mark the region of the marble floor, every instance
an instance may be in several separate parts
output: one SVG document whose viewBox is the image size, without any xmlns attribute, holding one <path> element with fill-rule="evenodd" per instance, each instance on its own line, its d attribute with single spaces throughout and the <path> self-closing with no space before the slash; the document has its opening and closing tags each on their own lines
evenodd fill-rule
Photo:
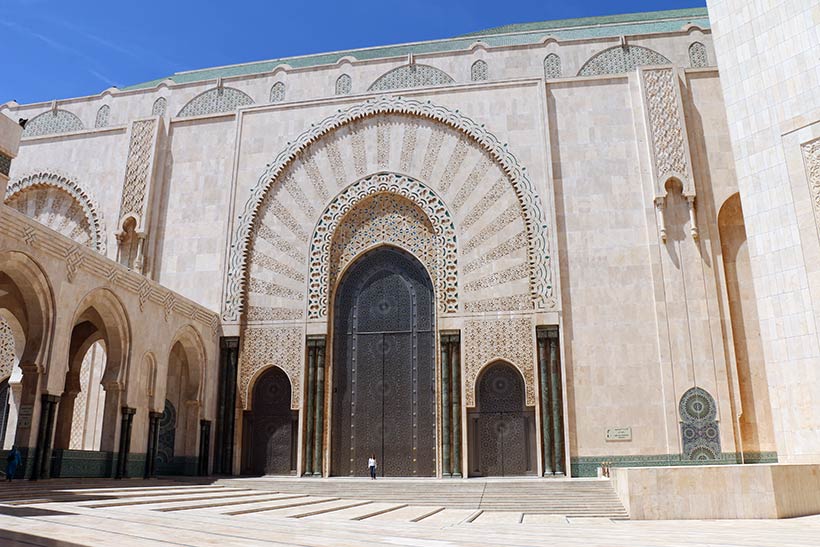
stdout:
<svg viewBox="0 0 820 547">
<path fill-rule="evenodd" d="M 526 482 L 513 487 L 522 492 L 522 508 L 508 507 L 502 510 L 469 507 L 469 503 L 431 503 L 428 497 L 422 505 L 390 500 L 407 498 L 408 487 L 400 482 L 382 482 L 372 500 L 362 498 L 363 485 L 353 498 L 316 492 L 317 486 L 305 487 L 306 492 L 294 491 L 298 481 L 276 483 L 255 481 L 181 482 L 166 480 L 103 480 L 0 483 L 0 545 L 7 546 L 181 546 L 378 546 L 443 547 L 468 546 L 596 546 L 621 547 L 658 546 L 746 546 L 777 547 L 820 546 L 820 516 L 783 520 L 686 521 L 632 521 L 619 518 L 568 516 L 542 511 L 527 500 Z M 466 491 L 477 483 L 464 482 Z"/>
</svg>

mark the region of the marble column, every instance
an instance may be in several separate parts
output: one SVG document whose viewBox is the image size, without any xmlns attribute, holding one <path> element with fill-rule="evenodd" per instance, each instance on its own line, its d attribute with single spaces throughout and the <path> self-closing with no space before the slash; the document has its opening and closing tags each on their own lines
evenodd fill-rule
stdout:
<svg viewBox="0 0 820 547">
<path fill-rule="evenodd" d="M 324 428 L 325 376 L 325 337 L 316 340 L 316 394 L 315 398 L 316 402 L 313 448 L 313 476 L 322 476 L 323 444 Z"/>
<path fill-rule="evenodd" d="M 460 334 L 455 334 L 450 336 L 450 340 L 451 346 L 450 350 L 451 372 L 450 378 L 452 390 L 451 401 L 452 399 L 452 435 L 453 440 L 452 477 L 462 477 L 461 466 L 461 426 L 462 422 L 461 409 L 460 339 Z"/>
<path fill-rule="evenodd" d="M 452 472 L 451 455 L 450 451 L 451 445 L 451 435 L 450 426 L 451 414 L 450 393 L 451 389 L 450 382 L 450 347 L 449 336 L 445 335 L 441 335 L 440 339 L 441 357 L 441 383 L 440 390 L 441 394 L 442 436 L 441 447 L 442 445 L 442 476 L 447 477 L 452 477 Z"/>
<path fill-rule="evenodd" d="M 306 412 L 305 454 L 304 461 L 305 467 L 303 476 L 313 476 L 313 470 L 314 432 L 315 426 L 314 420 L 315 392 L 315 371 L 317 354 L 315 340 L 307 340 L 307 365 Z"/>
<path fill-rule="evenodd" d="M 33 465 L 32 480 L 43 479 L 50 478 L 51 457 L 57 406 L 60 400 L 59 396 L 44 393 L 41 397 L 41 408 L 39 425 Z"/>
<path fill-rule="evenodd" d="M 198 464 L 198 476 L 206 476 L 209 474 L 210 458 L 210 439 L 211 421 L 203 419 L 200 422 Z"/>
<path fill-rule="evenodd" d="M 149 414 L 149 427 L 144 476 L 145 479 L 153 478 L 155 474 L 155 467 L 158 450 L 158 444 L 159 426 L 162 413 L 151 411 Z"/>
<path fill-rule="evenodd" d="M 236 391 L 239 337 L 221 337 L 220 342 L 220 357 L 219 384 L 215 438 L 214 473 L 227 474 L 232 474 L 234 454 L 236 410 Z"/>
<path fill-rule="evenodd" d="M 552 438 L 552 433 L 549 378 L 548 349 L 549 343 L 548 330 L 540 327 L 537 332 L 538 363 L 539 375 L 541 422 L 541 433 L 544 476 L 552 476 L 554 473 L 554 464 Z"/>
<path fill-rule="evenodd" d="M 563 414 L 562 383 L 559 356 L 559 348 L 558 331 L 556 329 L 549 338 L 550 395 L 552 422 L 553 427 L 552 432 L 553 449 L 555 465 L 554 470 L 555 475 L 565 475 L 563 427 Z"/>
<path fill-rule="evenodd" d="M 133 422 L 133 417 L 137 409 L 125 406 L 124 405 L 121 409 L 121 420 L 119 444 L 116 472 L 115 478 L 119 479 L 124 478 L 128 478 L 128 470 L 127 468 L 131 442 L 131 434 Z"/>
</svg>

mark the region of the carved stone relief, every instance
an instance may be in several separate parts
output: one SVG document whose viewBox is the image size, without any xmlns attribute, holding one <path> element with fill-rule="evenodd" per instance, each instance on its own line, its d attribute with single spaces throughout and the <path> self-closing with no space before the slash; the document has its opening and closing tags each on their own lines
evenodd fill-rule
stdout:
<svg viewBox="0 0 820 547">
<path fill-rule="evenodd" d="M 495 320 L 470 320 L 465 323 L 464 334 L 464 351 L 463 356 L 465 403 L 469 407 L 475 407 L 475 393 L 476 381 L 482 369 L 487 365 L 498 360 L 506 361 L 518 368 L 524 379 L 526 390 L 526 405 L 533 406 L 536 400 L 534 379 L 535 353 L 534 349 L 535 339 L 533 324 L 531 318 L 512 318 Z"/>
<path fill-rule="evenodd" d="M 239 391 L 241 399 L 242 407 L 247 409 L 252 380 L 258 376 L 260 372 L 272 366 L 276 366 L 282 369 L 291 381 L 291 409 L 298 410 L 301 402 L 302 365 L 304 350 L 304 336 L 302 327 L 265 327 L 263 328 L 246 328 L 241 338 L 242 344 L 239 360 Z"/>
<path fill-rule="evenodd" d="M 16 359 L 14 334 L 10 325 L 3 317 L 0 317 L 0 380 L 4 380 L 11 375 Z"/>
<path fill-rule="evenodd" d="M 82 131 L 85 128 L 79 118 L 74 114 L 68 111 L 59 109 L 54 109 L 42 113 L 29 120 L 25 128 L 22 133 L 22 138 L 65 133 L 78 131 Z"/>
<path fill-rule="evenodd" d="M 189 117 L 232 112 L 241 107 L 253 104 L 253 101 L 250 96 L 240 90 L 228 87 L 217 87 L 204 92 L 190 100 L 178 113 L 178 117 Z"/>
<path fill-rule="evenodd" d="M 105 230 L 101 214 L 95 201 L 73 180 L 64 175 L 48 172 L 41 172 L 27 175 L 11 183 L 6 190 L 5 204 L 15 209 L 29 217 L 83 245 L 87 246 L 101 253 L 105 254 Z"/>
<path fill-rule="evenodd" d="M 811 198 L 815 221 L 818 232 L 820 235 L 820 139 L 816 139 L 802 145 L 802 151 Z"/>
<path fill-rule="evenodd" d="M 419 173 L 411 178 L 443 193 L 437 199 L 465 212 L 460 217 L 450 209 L 456 229 L 462 230 L 465 240 L 474 240 L 469 261 L 474 264 L 466 283 L 491 273 L 480 269 L 499 256 L 508 256 L 527 265 L 528 273 L 524 291 L 530 298 L 530 309 L 551 309 L 556 303 L 551 280 L 549 237 L 545 212 L 523 169 L 505 147 L 482 126 L 460 114 L 432 104 L 399 97 L 381 97 L 340 112 L 313 126 L 290 144 L 265 171 L 252 189 L 236 224 L 229 262 L 223 316 L 227 321 L 237 321 L 244 307 L 260 306 L 252 301 L 246 303 L 243 295 L 250 277 L 264 276 L 269 281 L 276 277 L 273 272 L 264 274 L 251 260 L 251 250 L 259 251 L 254 241 L 265 240 L 264 245 L 278 249 L 277 254 L 265 253 L 299 271 L 307 253 L 311 253 L 308 294 L 308 317 L 321 317 L 326 304 L 327 279 L 316 280 L 314 256 L 321 253 L 314 240 L 306 247 L 303 242 L 304 230 L 322 223 L 314 216 L 317 203 L 329 204 L 330 196 L 346 194 L 350 181 L 363 172 L 377 173 L 386 164 L 394 172 Z M 283 207 L 285 203 L 296 224 L 271 213 L 266 196 L 272 192 Z M 325 253 L 328 258 L 332 231 L 324 234 Z M 417 203 L 436 227 L 435 214 L 429 213 L 426 206 Z M 510 205 L 517 203 L 517 218 L 512 219 Z M 391 153 L 392 142 L 401 143 L 401 150 Z M 289 309 L 286 316 L 294 318 L 293 306 L 281 304 Z M 511 234 L 499 243 L 498 235 L 502 233 Z M 334 210 L 332 217 L 344 214 Z M 322 266 L 329 273 L 329 264 Z"/>
<path fill-rule="evenodd" d="M 691 178 L 691 172 L 685 140 L 685 131 L 682 120 L 682 114 L 679 104 L 676 76 L 671 68 L 663 69 L 647 69 L 642 71 L 648 113 L 650 134 L 656 175 L 659 184 L 664 184 L 669 177 L 674 176 L 681 178 L 685 188 L 684 194 L 687 194 L 686 187 Z"/>
<path fill-rule="evenodd" d="M 149 182 L 152 151 L 156 122 L 155 118 L 133 122 L 131 132 L 126 168 L 126 175 L 124 183 L 120 209 L 120 223 L 127 215 L 135 215 L 141 222 L 144 217 L 144 206 L 146 198 L 146 190 Z M 144 226 L 139 226 L 139 229 L 144 229 Z"/>
</svg>

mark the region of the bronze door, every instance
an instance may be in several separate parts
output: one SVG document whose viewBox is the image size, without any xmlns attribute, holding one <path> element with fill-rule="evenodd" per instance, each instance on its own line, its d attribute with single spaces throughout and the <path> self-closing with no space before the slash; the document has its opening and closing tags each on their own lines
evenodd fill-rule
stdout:
<svg viewBox="0 0 820 547">
<path fill-rule="evenodd" d="M 253 410 L 245 415 L 245 435 L 248 441 L 244 469 L 245 473 L 273 475 L 288 475 L 295 471 L 296 455 L 296 445 L 295 436 L 298 429 L 296 413 L 290 410 L 291 391 L 290 382 L 286 374 L 280 368 L 272 367 L 256 381 L 251 401 Z"/>
<path fill-rule="evenodd" d="M 423 267 L 408 253 L 389 247 L 383 247 L 367 253 L 350 268 L 338 288 L 335 301 L 334 330 L 332 454 L 332 472 L 336 475 L 367 476 L 367 458 L 375 454 L 380 476 L 431 476 L 435 474 L 435 386 L 434 307 L 432 283 Z"/>
<path fill-rule="evenodd" d="M 534 410 L 525 408 L 524 385 L 522 377 L 513 366 L 500 362 L 489 366 L 479 379 L 477 408 L 469 413 L 469 433 L 471 441 L 470 464 L 470 474 L 474 476 L 504 476 L 534 474 L 535 470 L 535 456 L 534 435 L 535 431 Z"/>
</svg>

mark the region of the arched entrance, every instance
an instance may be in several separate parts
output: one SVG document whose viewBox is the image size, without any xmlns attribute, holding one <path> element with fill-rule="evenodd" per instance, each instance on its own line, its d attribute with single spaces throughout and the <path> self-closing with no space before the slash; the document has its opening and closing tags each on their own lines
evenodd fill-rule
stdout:
<svg viewBox="0 0 820 547">
<path fill-rule="evenodd" d="M 286 374 L 278 367 L 271 367 L 260 376 L 254 387 L 251 400 L 252 410 L 245 415 L 243 438 L 246 444 L 243 473 L 265 475 L 288 475 L 296 471 L 296 436 L 298 429 L 298 413 L 291 410 L 291 388 L 290 381 Z"/>
<path fill-rule="evenodd" d="M 534 474 L 536 469 L 535 450 L 535 415 L 533 407 L 525 407 L 525 387 L 523 378 L 515 367 L 505 362 L 499 361 L 488 366 L 478 379 L 476 408 L 468 413 L 468 430 L 470 451 L 469 462 L 470 476 L 505 476 Z"/>
<path fill-rule="evenodd" d="M 383 246 L 366 253 L 354 262 L 342 279 L 336 292 L 334 311 L 332 461 L 332 474 L 367 476 L 367 460 L 370 454 L 376 454 L 380 476 L 431 476 L 435 474 L 435 375 L 434 294 L 431 280 L 424 268 L 412 255 L 392 247 Z"/>
</svg>

